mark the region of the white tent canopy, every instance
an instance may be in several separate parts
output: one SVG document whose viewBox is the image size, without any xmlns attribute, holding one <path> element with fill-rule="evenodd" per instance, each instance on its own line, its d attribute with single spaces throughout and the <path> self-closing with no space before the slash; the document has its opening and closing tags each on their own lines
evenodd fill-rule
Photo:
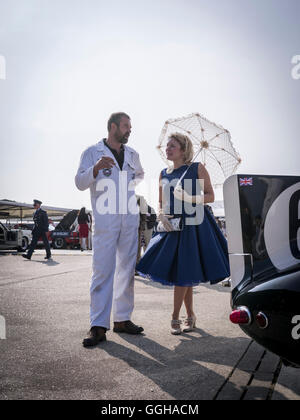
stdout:
<svg viewBox="0 0 300 420">
<path fill-rule="evenodd" d="M 25 219 L 32 218 L 33 214 L 35 210 L 34 209 L 33 204 L 23 203 L 4 199 L 0 201 L 0 219 L 18 219 L 22 220 Z M 62 216 L 74 209 L 45 206 L 40 206 L 47 212 L 49 217 Z"/>
</svg>

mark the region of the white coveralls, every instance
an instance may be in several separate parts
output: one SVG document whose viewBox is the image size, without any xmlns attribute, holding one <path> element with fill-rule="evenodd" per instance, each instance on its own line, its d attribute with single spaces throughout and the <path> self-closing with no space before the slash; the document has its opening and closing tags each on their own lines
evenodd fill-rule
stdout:
<svg viewBox="0 0 300 420">
<path fill-rule="evenodd" d="M 144 172 L 137 152 L 128 146 L 124 146 L 124 162 L 122 172 L 114 156 L 102 140 L 95 145 L 90 147 L 83 152 L 75 179 L 75 183 L 78 189 L 82 191 L 90 188 L 91 201 L 93 213 L 93 273 L 90 291 L 91 295 L 90 317 L 92 326 L 100 326 L 110 330 L 110 317 L 113 304 L 113 312 L 114 322 L 119 322 L 130 320 L 134 305 L 134 276 L 138 244 L 139 211 L 133 187 L 144 178 Z M 93 175 L 93 166 L 104 156 L 110 156 L 115 162 L 115 166 L 109 170 L 100 170 L 96 179 Z M 110 202 L 110 212 L 102 210 Z"/>
</svg>

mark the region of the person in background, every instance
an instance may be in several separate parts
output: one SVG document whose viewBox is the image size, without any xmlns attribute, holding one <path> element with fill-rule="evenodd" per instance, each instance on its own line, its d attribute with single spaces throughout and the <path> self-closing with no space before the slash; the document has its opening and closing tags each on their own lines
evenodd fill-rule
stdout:
<svg viewBox="0 0 300 420">
<path fill-rule="evenodd" d="M 27 253 L 23 254 L 23 258 L 30 260 L 38 242 L 39 238 L 42 237 L 46 252 L 46 258 L 47 260 L 51 259 L 51 252 L 50 247 L 46 233 L 49 228 L 49 224 L 47 212 L 41 209 L 41 201 L 35 199 L 33 202 L 33 206 L 36 210 L 33 217 L 34 223 L 34 228 L 32 232 L 32 240 Z"/>
<path fill-rule="evenodd" d="M 226 224 L 225 219 L 222 224 L 222 231 L 223 235 L 227 238 L 226 228 Z"/>
<path fill-rule="evenodd" d="M 87 241 L 90 229 L 88 224 L 90 220 L 86 211 L 85 207 L 82 207 L 78 214 L 79 233 L 80 243 L 80 248 L 82 252 L 87 246 Z M 83 241 L 84 243 L 84 248 L 83 245 Z"/>
<path fill-rule="evenodd" d="M 88 226 L 89 224 L 89 231 L 88 238 L 87 242 L 88 242 L 87 246 L 89 250 L 92 250 L 92 217 L 91 213 L 88 213 L 89 221 Z"/>
<path fill-rule="evenodd" d="M 141 249 L 145 252 L 150 241 L 152 236 L 157 217 L 154 209 L 149 206 L 147 202 L 143 196 L 137 196 L 137 201 L 140 211 L 139 237 L 139 242 L 137 260 L 137 265 L 140 260 L 141 256 Z"/>
<path fill-rule="evenodd" d="M 220 219 L 218 219 L 218 225 L 224 236 L 225 237 L 227 237 L 226 233 L 225 222 L 224 220 Z"/>
<path fill-rule="evenodd" d="M 136 264 L 140 261 L 141 255 L 142 244 L 144 241 L 144 237 L 143 233 L 145 229 L 146 225 L 146 215 L 143 209 L 145 206 L 145 201 L 144 197 L 140 196 L 137 196 L 137 203 L 139 207 L 139 219 L 138 238 L 138 248 Z"/>
<path fill-rule="evenodd" d="M 144 232 L 144 249 L 143 247 L 144 252 L 145 252 L 152 237 L 154 228 L 156 223 L 157 217 L 157 216 L 154 209 L 148 205 L 148 207 L 146 215 L 146 224 Z"/>
</svg>

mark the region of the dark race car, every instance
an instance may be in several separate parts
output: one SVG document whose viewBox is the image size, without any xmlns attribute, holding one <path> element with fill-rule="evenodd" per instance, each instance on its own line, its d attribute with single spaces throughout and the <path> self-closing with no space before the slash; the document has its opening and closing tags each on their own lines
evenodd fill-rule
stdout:
<svg viewBox="0 0 300 420">
<path fill-rule="evenodd" d="M 76 247 L 80 247 L 79 234 L 76 230 L 71 229 L 75 222 L 78 214 L 78 210 L 72 210 L 64 216 L 60 223 L 56 226 L 54 230 L 50 232 L 50 239 L 52 243 L 53 248 L 57 249 L 61 249 L 69 246 L 73 248 Z"/>
<path fill-rule="evenodd" d="M 231 273 L 232 293 L 232 312 L 230 318 L 233 323 L 240 325 L 243 331 L 267 349 L 281 357 L 286 364 L 300 367 L 300 177 L 294 176 L 248 175 L 234 175 L 226 180 L 224 186 L 224 201 Z"/>
</svg>

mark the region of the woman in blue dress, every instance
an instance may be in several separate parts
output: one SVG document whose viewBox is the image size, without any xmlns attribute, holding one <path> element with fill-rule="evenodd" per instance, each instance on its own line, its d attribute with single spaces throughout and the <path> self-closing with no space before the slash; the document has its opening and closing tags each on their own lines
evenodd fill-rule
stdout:
<svg viewBox="0 0 300 420">
<path fill-rule="evenodd" d="M 164 285 L 174 286 L 174 307 L 171 324 L 171 334 L 177 334 L 194 330 L 196 324 L 196 318 L 193 308 L 193 286 L 208 282 L 215 284 L 230 276 L 227 242 L 210 211 L 205 204 L 214 202 L 214 193 L 208 172 L 201 163 L 191 163 L 193 156 L 193 146 L 189 138 L 179 133 L 174 133 L 169 138 L 166 150 L 167 159 L 173 162 L 173 169 L 163 169 L 160 175 L 159 202 L 159 219 L 163 232 L 156 232 L 153 236 L 144 255 L 137 266 L 137 270 L 140 274 Z M 187 316 L 182 330 L 179 316 L 183 301 L 186 308 Z M 171 223 L 171 217 L 178 220 L 179 216 L 182 221 L 183 230 L 175 230 Z"/>
</svg>

